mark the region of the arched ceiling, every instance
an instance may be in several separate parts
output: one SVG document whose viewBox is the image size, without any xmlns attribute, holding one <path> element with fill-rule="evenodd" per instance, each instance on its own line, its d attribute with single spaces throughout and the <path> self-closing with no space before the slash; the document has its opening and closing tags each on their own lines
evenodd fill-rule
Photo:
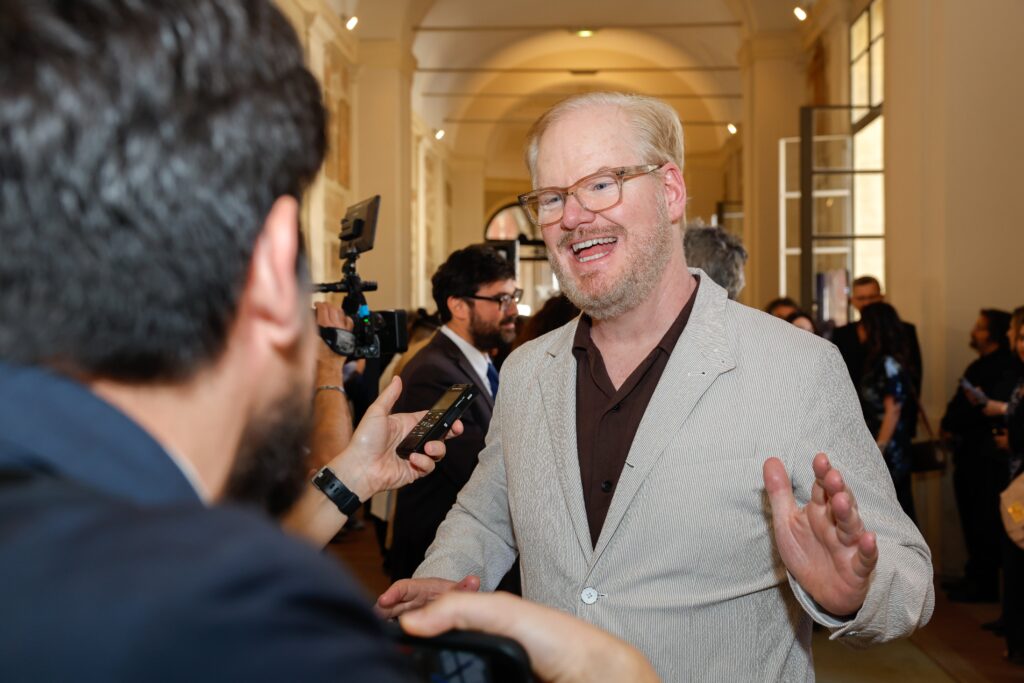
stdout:
<svg viewBox="0 0 1024 683">
<path fill-rule="evenodd" d="M 781 0 L 479 0 L 364 0 L 358 2 L 363 38 L 396 39 L 411 46 L 418 67 L 413 79 L 412 108 L 429 127 L 446 129 L 445 142 L 457 157 L 483 158 L 488 178 L 526 178 L 521 152 L 529 124 L 549 106 L 568 94 L 610 88 L 661 96 L 676 108 L 684 122 L 688 154 L 718 151 L 729 136 L 727 122 L 742 127 L 741 81 L 737 56 L 743 39 L 753 32 L 792 29 L 791 6 Z M 580 38 L 573 29 L 595 28 L 593 37 Z"/>
</svg>

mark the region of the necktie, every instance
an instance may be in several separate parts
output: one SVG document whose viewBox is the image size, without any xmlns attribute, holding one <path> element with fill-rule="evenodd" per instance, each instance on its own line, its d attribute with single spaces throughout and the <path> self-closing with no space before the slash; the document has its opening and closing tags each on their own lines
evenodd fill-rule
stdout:
<svg viewBox="0 0 1024 683">
<path fill-rule="evenodd" d="M 490 386 L 492 397 L 496 397 L 498 391 L 499 379 L 499 373 L 492 362 L 488 361 L 487 372 L 487 378 Z"/>
</svg>

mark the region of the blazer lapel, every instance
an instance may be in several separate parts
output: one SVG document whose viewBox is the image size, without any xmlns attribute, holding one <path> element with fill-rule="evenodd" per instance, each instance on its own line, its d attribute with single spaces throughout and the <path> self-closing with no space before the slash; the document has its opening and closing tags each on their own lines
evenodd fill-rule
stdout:
<svg viewBox="0 0 1024 683">
<path fill-rule="evenodd" d="M 564 498 L 580 548 L 586 557 L 590 557 L 593 551 L 580 478 L 576 428 L 576 360 L 572 353 L 572 345 L 577 323 L 566 326 L 549 347 L 538 377 L 543 410 L 553 453 Z"/>
<path fill-rule="evenodd" d="M 445 352 L 464 376 L 465 381 L 478 386 L 479 399 L 487 405 L 487 412 L 492 414 L 494 406 L 494 400 L 487 387 L 481 385 L 481 380 L 466 357 L 457 345 L 441 332 L 436 332 L 436 336 L 443 345 Z"/>
<path fill-rule="evenodd" d="M 698 272 L 702 277 L 692 315 L 669 360 L 637 431 L 621 475 L 591 561 L 591 567 L 595 563 L 615 532 L 631 502 L 672 439 L 676 437 L 697 403 L 718 376 L 734 368 L 735 362 L 725 334 L 723 322 L 726 299 L 725 292 L 702 273 Z"/>
</svg>

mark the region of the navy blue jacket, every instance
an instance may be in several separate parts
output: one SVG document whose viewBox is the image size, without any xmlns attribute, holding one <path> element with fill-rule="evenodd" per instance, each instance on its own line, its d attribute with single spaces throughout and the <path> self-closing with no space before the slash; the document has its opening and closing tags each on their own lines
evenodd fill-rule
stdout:
<svg viewBox="0 0 1024 683">
<path fill-rule="evenodd" d="M 194 680 L 291 680 L 406 681 L 407 672 L 368 606 L 368 600 L 339 566 L 283 533 L 259 512 L 225 506 L 205 507 L 166 451 L 133 421 L 77 383 L 41 370 L 0 364 L 0 681 L 82 680 L 125 681 Z"/>
</svg>

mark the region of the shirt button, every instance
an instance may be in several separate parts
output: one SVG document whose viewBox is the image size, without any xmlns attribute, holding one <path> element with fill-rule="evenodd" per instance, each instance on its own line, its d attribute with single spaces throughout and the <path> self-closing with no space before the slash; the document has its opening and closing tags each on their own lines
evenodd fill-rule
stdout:
<svg viewBox="0 0 1024 683">
<path fill-rule="evenodd" d="M 610 480 L 606 480 L 601 483 L 601 490 L 606 493 L 610 492 L 613 488 L 613 484 Z"/>
<path fill-rule="evenodd" d="M 596 603 L 599 595 L 596 589 L 592 587 L 586 587 L 582 592 L 580 596 L 581 600 L 584 604 L 591 605 Z"/>
</svg>

